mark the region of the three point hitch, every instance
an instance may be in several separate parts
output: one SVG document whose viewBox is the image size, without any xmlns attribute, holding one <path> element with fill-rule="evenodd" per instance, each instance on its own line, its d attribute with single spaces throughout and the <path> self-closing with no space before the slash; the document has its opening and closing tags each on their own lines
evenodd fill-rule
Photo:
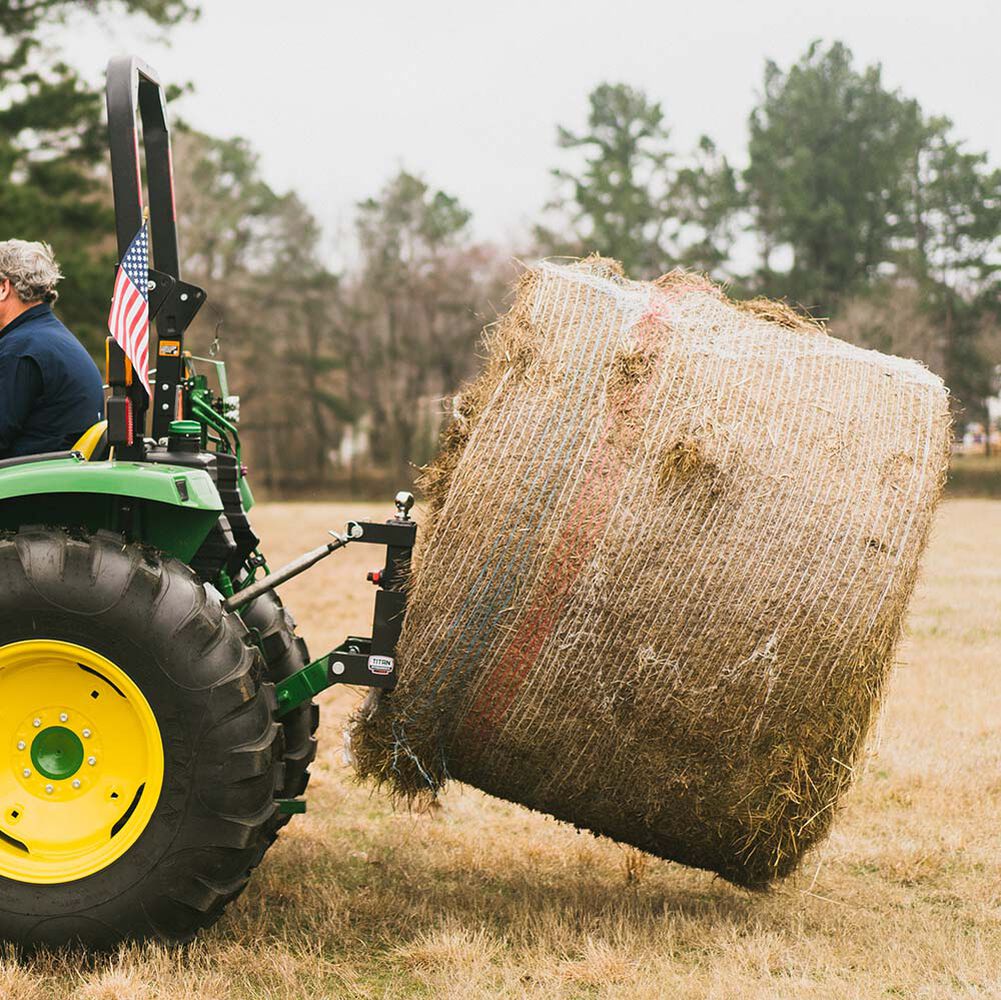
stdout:
<svg viewBox="0 0 1001 1000">
<path fill-rule="evenodd" d="M 351 543 L 360 542 L 385 546 L 386 555 L 383 567 L 368 574 L 369 580 L 378 586 L 371 638 L 350 636 L 339 646 L 276 685 L 279 718 L 334 684 L 348 684 L 389 690 L 395 687 L 397 679 L 395 655 L 406 608 L 406 580 L 416 536 L 417 525 L 409 515 L 415 501 L 411 493 L 401 491 L 395 498 L 396 516 L 384 522 L 349 521 L 343 533 L 330 532 L 335 539 L 309 552 L 260 580 L 238 591 L 223 603 L 226 611 L 236 611 L 264 593 L 297 576 L 322 559 Z"/>
</svg>

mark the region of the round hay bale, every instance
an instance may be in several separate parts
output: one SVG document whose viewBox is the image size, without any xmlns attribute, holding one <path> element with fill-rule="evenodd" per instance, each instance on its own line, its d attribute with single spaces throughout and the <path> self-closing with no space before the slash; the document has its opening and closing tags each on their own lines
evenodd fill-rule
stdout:
<svg viewBox="0 0 1001 1000">
<path fill-rule="evenodd" d="M 485 373 L 459 396 L 440 456 L 425 476 L 431 512 L 422 535 L 399 654 L 400 686 L 355 721 L 353 744 L 359 769 L 407 796 L 435 792 L 451 777 L 672 860 L 714 871 L 740 885 L 759 888 L 794 869 L 806 849 L 828 830 L 838 801 L 852 780 L 884 686 L 946 468 L 949 436 L 948 396 L 940 380 L 918 364 L 849 346 L 779 303 L 734 304 L 706 279 L 674 273 L 653 284 L 628 282 L 612 262 L 591 260 L 567 267 L 544 263 L 524 276 L 513 309 L 489 336 Z"/>
</svg>

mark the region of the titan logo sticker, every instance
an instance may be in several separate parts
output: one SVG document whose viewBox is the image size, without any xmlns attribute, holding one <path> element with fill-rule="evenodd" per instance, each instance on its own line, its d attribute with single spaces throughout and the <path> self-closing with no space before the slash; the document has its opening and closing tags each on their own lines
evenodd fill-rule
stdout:
<svg viewBox="0 0 1001 1000">
<path fill-rule="evenodd" d="M 382 676 L 392 674 L 395 668 L 393 657 L 371 655 L 368 659 L 368 668 L 371 673 Z"/>
<path fill-rule="evenodd" d="M 180 350 L 180 341 L 160 341 L 158 353 L 160 357 L 175 357 L 179 356 Z"/>
</svg>

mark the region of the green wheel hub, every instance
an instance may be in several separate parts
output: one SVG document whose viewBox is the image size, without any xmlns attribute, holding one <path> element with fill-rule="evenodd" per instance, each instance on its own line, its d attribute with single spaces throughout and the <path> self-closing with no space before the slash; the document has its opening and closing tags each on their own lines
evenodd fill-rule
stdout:
<svg viewBox="0 0 1001 1000">
<path fill-rule="evenodd" d="M 54 780 L 65 780 L 77 773 L 84 761 L 84 749 L 81 740 L 73 731 L 61 726 L 52 726 L 39 733 L 31 744 L 31 758 L 37 771 L 45 777 Z"/>
</svg>

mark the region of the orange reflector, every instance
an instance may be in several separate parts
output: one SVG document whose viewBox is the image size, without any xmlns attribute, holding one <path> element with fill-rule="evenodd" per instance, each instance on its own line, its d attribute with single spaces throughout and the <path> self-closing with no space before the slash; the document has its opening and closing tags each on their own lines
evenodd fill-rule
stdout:
<svg viewBox="0 0 1001 1000">
<path fill-rule="evenodd" d="M 105 381 L 109 384 L 122 384 L 113 380 L 111 369 L 111 358 L 112 344 L 118 346 L 116 341 L 109 336 L 105 341 Z M 125 352 L 119 348 L 121 351 L 123 366 L 123 385 L 130 386 L 133 381 L 133 370 L 131 361 Z"/>
</svg>

